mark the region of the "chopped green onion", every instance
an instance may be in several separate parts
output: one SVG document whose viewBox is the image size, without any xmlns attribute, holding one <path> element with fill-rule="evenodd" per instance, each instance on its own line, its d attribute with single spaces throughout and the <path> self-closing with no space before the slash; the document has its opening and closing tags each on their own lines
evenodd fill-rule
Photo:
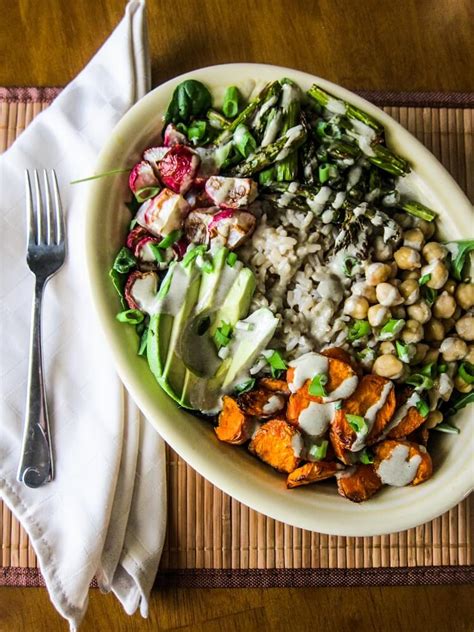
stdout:
<svg viewBox="0 0 474 632">
<path fill-rule="evenodd" d="M 308 454 L 314 461 L 318 461 L 322 460 L 326 457 L 328 446 L 328 441 L 324 440 L 319 444 L 313 444 L 309 450 L 308 449 Z"/>
<path fill-rule="evenodd" d="M 109 275 L 112 281 L 113 286 L 120 297 L 121 302 L 123 307 L 126 308 L 127 306 L 126 302 L 124 299 L 124 288 L 126 280 L 126 276 L 113 268 L 109 271 Z"/>
<path fill-rule="evenodd" d="M 84 178 L 71 181 L 70 184 L 75 184 L 93 180 L 105 177 L 122 173 L 130 172 L 130 169 L 115 169 L 95 175 Z"/>
<path fill-rule="evenodd" d="M 434 383 L 433 379 L 424 375 L 420 373 L 415 373 L 408 377 L 405 381 L 405 383 L 414 386 L 418 390 L 428 390 L 433 387 Z"/>
<path fill-rule="evenodd" d="M 371 330 L 370 323 L 366 320 L 355 320 L 349 330 L 348 335 L 348 341 L 352 342 L 370 334 Z"/>
<path fill-rule="evenodd" d="M 201 267 L 202 271 L 206 273 L 211 273 L 214 269 L 214 265 L 212 260 L 207 259 L 203 259 L 203 261 Z"/>
<path fill-rule="evenodd" d="M 421 288 L 421 292 L 422 296 L 430 306 L 434 303 L 438 295 L 438 293 L 435 289 L 431 288 L 424 284 Z"/>
<path fill-rule="evenodd" d="M 203 254 L 207 249 L 206 245 L 202 244 L 195 247 L 187 251 L 182 261 L 182 266 L 186 267 L 198 256 Z"/>
<path fill-rule="evenodd" d="M 142 203 L 151 198 L 155 197 L 159 193 L 160 189 L 159 187 L 143 187 L 135 192 L 135 197 L 138 202 Z"/>
<path fill-rule="evenodd" d="M 461 379 L 468 384 L 474 383 L 474 365 L 468 362 L 462 362 L 458 368 L 458 374 Z"/>
<path fill-rule="evenodd" d="M 160 263 L 164 261 L 164 256 L 162 251 L 162 247 L 161 249 L 158 244 L 154 243 L 149 243 L 149 248 L 153 255 L 156 261 Z"/>
<path fill-rule="evenodd" d="M 342 268 L 344 273 L 346 277 L 351 277 L 353 273 L 355 268 L 359 265 L 359 261 L 354 257 L 352 256 L 348 256 L 344 258 L 343 266 Z"/>
<path fill-rule="evenodd" d="M 441 432 L 452 434 L 459 434 L 460 432 L 459 428 L 453 425 L 446 422 L 442 422 L 435 427 L 434 430 Z"/>
<path fill-rule="evenodd" d="M 245 125 L 241 124 L 237 126 L 237 127 L 233 135 L 234 144 L 237 149 L 241 155 L 245 158 L 256 151 L 257 145 L 256 141 Z"/>
<path fill-rule="evenodd" d="M 131 221 L 129 226 L 129 230 L 133 230 L 133 229 L 136 225 L 138 221 L 136 217 L 134 217 Z"/>
<path fill-rule="evenodd" d="M 250 390 L 254 387 L 256 382 L 255 378 L 252 378 L 238 385 L 236 385 L 234 389 L 236 393 L 241 394 L 246 392 Z"/>
<path fill-rule="evenodd" d="M 226 261 L 229 266 L 232 267 L 234 266 L 237 260 L 237 254 L 234 252 L 230 252 L 227 256 L 227 257 Z"/>
<path fill-rule="evenodd" d="M 120 322 L 130 324 L 138 324 L 142 322 L 144 318 L 144 314 L 140 310 L 136 309 L 130 309 L 120 312 L 116 315 L 116 319 Z"/>
<path fill-rule="evenodd" d="M 136 267 L 137 261 L 131 251 L 127 247 L 122 247 L 116 257 L 112 268 L 121 273 L 125 273 L 129 272 L 132 268 Z"/>
<path fill-rule="evenodd" d="M 158 247 L 164 249 L 168 248 L 180 239 L 182 235 L 182 231 L 180 230 L 173 230 L 158 243 Z"/>
<path fill-rule="evenodd" d="M 436 377 L 437 372 L 437 368 L 434 362 L 432 362 L 420 368 L 418 372 L 422 375 L 432 378 Z"/>
<path fill-rule="evenodd" d="M 405 343 L 397 340 L 395 343 L 397 354 L 400 360 L 406 364 L 410 362 L 409 344 Z"/>
<path fill-rule="evenodd" d="M 457 394 L 449 401 L 450 407 L 445 413 L 444 416 L 446 418 L 451 416 L 455 414 L 469 404 L 474 404 L 474 390 L 469 393 L 465 394 Z"/>
<path fill-rule="evenodd" d="M 266 360 L 270 366 L 272 375 L 274 378 L 279 377 L 282 371 L 286 370 L 287 366 L 286 362 L 284 360 L 278 351 L 275 350 L 270 356 L 266 357 Z"/>
<path fill-rule="evenodd" d="M 325 164 L 320 165 L 318 170 L 318 174 L 319 180 L 323 185 L 330 177 L 330 167 L 327 163 L 323 163 Z"/>
<path fill-rule="evenodd" d="M 197 142 L 201 141 L 205 138 L 207 130 L 207 125 L 206 121 L 200 120 L 196 120 L 191 123 L 188 127 L 187 134 L 188 139 L 194 143 L 192 144 L 197 144 Z"/>
<path fill-rule="evenodd" d="M 316 374 L 311 381 L 308 390 L 309 394 L 313 396 L 320 397 L 327 397 L 327 393 L 324 387 L 328 383 L 328 378 L 326 374 Z"/>
<path fill-rule="evenodd" d="M 224 321 L 223 321 L 221 325 L 217 328 L 214 334 L 214 339 L 218 349 L 225 347 L 229 344 L 232 333 L 232 326 Z"/>
<path fill-rule="evenodd" d="M 403 328 L 405 324 L 405 319 L 391 319 L 384 325 L 380 331 L 379 336 L 379 340 L 388 340 L 395 337 Z"/>
<path fill-rule="evenodd" d="M 170 288 L 173 275 L 174 265 L 173 262 L 170 266 L 166 275 L 163 279 L 161 283 L 157 297 L 158 299 L 162 299 L 166 297 L 168 293 Z"/>
<path fill-rule="evenodd" d="M 364 417 L 356 415 L 346 413 L 345 417 L 352 429 L 358 434 L 363 433 L 367 430 L 368 427 Z"/>
<path fill-rule="evenodd" d="M 474 240 L 461 240 L 457 241 L 445 243 L 448 249 L 452 254 L 451 269 L 452 273 L 455 279 L 459 281 L 463 280 L 463 272 L 466 262 L 468 254 L 472 251 L 474 251 Z"/>
<path fill-rule="evenodd" d="M 148 331 L 150 330 L 146 326 L 140 338 L 140 341 L 138 349 L 137 354 L 141 356 L 145 354 L 147 347 L 148 335 Z"/>
<path fill-rule="evenodd" d="M 443 363 L 444 364 L 439 364 L 437 369 L 438 373 L 439 374 L 446 373 L 447 371 L 447 364 Z"/>
<path fill-rule="evenodd" d="M 419 281 L 419 285 L 421 286 L 424 285 L 430 281 L 432 277 L 431 272 L 420 277 Z"/>
<path fill-rule="evenodd" d="M 375 358 L 375 350 L 371 348 L 366 347 L 366 348 L 356 353 L 356 357 L 359 361 L 363 362 L 367 361 L 370 362 L 374 360 Z"/>
<path fill-rule="evenodd" d="M 366 464 L 370 464 L 374 462 L 374 457 L 372 452 L 369 448 L 365 448 L 364 450 L 360 452 L 360 454 L 359 459 L 361 463 Z"/>
<path fill-rule="evenodd" d="M 225 116 L 229 118 L 234 118 L 238 113 L 240 96 L 238 88 L 234 86 L 229 86 L 226 90 L 223 103 L 222 110 Z"/>
<path fill-rule="evenodd" d="M 427 417 L 430 411 L 428 404 L 421 397 L 416 403 L 416 407 L 422 417 Z"/>
<path fill-rule="evenodd" d="M 272 166 L 262 171 L 258 174 L 259 182 L 262 186 L 266 186 L 276 181 L 276 174 L 274 164 Z"/>
</svg>

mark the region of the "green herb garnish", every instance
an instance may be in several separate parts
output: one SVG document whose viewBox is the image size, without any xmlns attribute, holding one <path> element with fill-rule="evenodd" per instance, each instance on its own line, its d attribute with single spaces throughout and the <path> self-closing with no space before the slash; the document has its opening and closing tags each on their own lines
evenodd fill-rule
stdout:
<svg viewBox="0 0 474 632">
<path fill-rule="evenodd" d="M 460 241 L 447 242 L 446 245 L 448 249 L 452 254 L 451 265 L 451 272 L 455 279 L 459 281 L 463 280 L 463 272 L 469 253 L 474 250 L 474 240 L 458 240 Z"/>
<path fill-rule="evenodd" d="M 343 266 L 342 268 L 345 275 L 345 276 L 350 277 L 353 275 L 354 269 L 359 265 L 359 261 L 354 257 L 352 256 L 348 256 L 344 258 Z"/>
<path fill-rule="evenodd" d="M 434 430 L 441 432 L 452 434 L 459 434 L 460 432 L 459 428 L 453 425 L 446 422 L 442 422 L 435 427 Z"/>
<path fill-rule="evenodd" d="M 207 87 L 200 82 L 192 79 L 180 83 L 175 89 L 171 101 L 165 114 L 165 124 L 170 122 L 177 123 L 182 122 L 187 124 L 192 117 L 196 117 L 206 112 L 212 106 L 212 97 Z"/>
<path fill-rule="evenodd" d="M 418 411 L 422 417 L 427 417 L 430 411 L 428 404 L 421 397 L 416 403 L 416 407 Z"/>
<path fill-rule="evenodd" d="M 180 239 L 182 235 L 182 231 L 180 230 L 174 230 L 171 232 L 160 241 L 157 245 L 159 248 L 164 249 L 168 248 Z"/>
<path fill-rule="evenodd" d="M 126 247 L 122 247 L 115 259 L 113 265 L 113 269 L 121 273 L 128 273 L 132 268 L 136 267 L 137 261 L 131 251 Z"/>
<path fill-rule="evenodd" d="M 348 335 L 348 341 L 352 342 L 370 334 L 371 330 L 370 323 L 366 320 L 355 320 L 349 330 Z"/>
<path fill-rule="evenodd" d="M 419 278 L 419 285 L 422 286 L 429 282 L 430 281 L 432 277 L 431 273 L 427 273 L 429 274 L 425 274 Z"/>
<path fill-rule="evenodd" d="M 326 456 L 328 447 L 328 440 L 324 440 L 319 444 L 313 444 L 308 451 L 308 455 L 315 461 L 319 461 L 323 460 Z"/>
<path fill-rule="evenodd" d="M 190 141 L 196 144 L 200 141 L 204 141 L 206 136 L 207 129 L 207 125 L 206 121 L 200 120 L 196 120 L 191 123 L 188 127 L 187 132 L 187 136 Z"/>
<path fill-rule="evenodd" d="M 229 118 L 234 118 L 237 116 L 239 108 L 240 94 L 238 88 L 234 86 L 229 86 L 226 90 L 223 103 L 222 110 L 225 116 Z"/>
<path fill-rule="evenodd" d="M 144 318 L 144 313 L 137 309 L 129 309 L 118 313 L 116 316 L 117 320 L 122 323 L 133 324 L 138 324 L 142 322 Z"/>
<path fill-rule="evenodd" d="M 159 244 L 153 243 L 149 243 L 149 248 L 157 262 L 162 263 L 164 260 L 163 249 L 159 247 Z"/>
<path fill-rule="evenodd" d="M 345 417 L 351 427 L 357 434 L 361 434 L 366 432 L 368 428 L 366 421 L 362 416 L 355 415 L 346 413 Z"/>
<path fill-rule="evenodd" d="M 458 374 L 461 379 L 468 384 L 474 384 L 474 365 L 468 362 L 462 362 L 458 368 Z"/>
<path fill-rule="evenodd" d="M 405 325 L 405 319 L 391 319 L 384 325 L 380 331 L 379 336 L 379 340 L 388 340 L 395 337 L 403 328 Z"/>
<path fill-rule="evenodd" d="M 369 448 L 365 448 L 364 450 L 360 452 L 359 459 L 361 463 L 366 464 L 370 464 L 374 462 L 374 457 L 372 452 Z"/>
<path fill-rule="evenodd" d="M 186 267 L 200 255 L 202 255 L 207 249 L 206 245 L 202 244 L 194 247 L 190 250 L 187 251 L 182 261 L 182 266 Z"/>
<path fill-rule="evenodd" d="M 314 376 L 308 388 L 308 391 L 310 395 L 318 397 L 327 397 L 327 393 L 324 386 L 328 383 L 328 378 L 326 374 L 321 373 Z"/>
<path fill-rule="evenodd" d="M 255 378 L 252 378 L 238 385 L 236 385 L 234 389 L 236 393 L 241 394 L 246 392 L 254 388 L 256 382 Z"/>
<path fill-rule="evenodd" d="M 395 343 L 397 354 L 400 360 L 405 363 L 408 364 L 410 361 L 409 345 L 408 344 L 398 340 Z"/>
<path fill-rule="evenodd" d="M 269 357 L 266 357 L 266 361 L 267 361 L 271 368 L 272 377 L 276 378 L 280 376 L 282 371 L 287 370 L 287 365 L 286 363 L 278 351 L 275 350 Z"/>
<path fill-rule="evenodd" d="M 218 349 L 225 347 L 229 344 L 232 334 L 232 326 L 228 323 L 224 321 L 216 330 L 214 334 L 214 340 Z"/>
</svg>

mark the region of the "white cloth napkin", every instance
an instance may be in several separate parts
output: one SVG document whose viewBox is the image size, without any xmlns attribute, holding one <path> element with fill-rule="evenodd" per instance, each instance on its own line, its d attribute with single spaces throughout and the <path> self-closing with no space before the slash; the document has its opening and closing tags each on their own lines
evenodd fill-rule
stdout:
<svg viewBox="0 0 474 632">
<path fill-rule="evenodd" d="M 69 185 L 70 181 L 93 173 L 96 156 L 119 119 L 150 87 L 144 0 L 132 0 L 127 6 L 124 18 L 96 56 L 45 112 L 39 115 L 0 160 L 0 232 L 2 239 L 0 258 L 1 345 L 0 352 L 1 399 L 0 418 L 0 494 L 27 531 L 35 549 L 50 596 L 58 611 L 69 620 L 71 629 L 78 627 L 87 606 L 89 583 L 95 574 L 103 591 L 113 590 L 129 614 L 138 608 L 146 617 L 149 593 L 155 577 L 163 545 L 166 517 L 165 445 L 155 431 L 146 423 L 118 380 L 101 337 L 89 296 L 84 263 L 84 202 L 88 184 Z M 33 278 L 26 267 L 24 169 L 56 168 L 67 219 L 68 252 L 65 265 L 46 287 L 43 306 L 43 345 L 47 395 L 51 420 L 56 473 L 54 482 L 32 491 L 16 481 L 20 452 L 25 407 L 29 333 Z"/>
</svg>

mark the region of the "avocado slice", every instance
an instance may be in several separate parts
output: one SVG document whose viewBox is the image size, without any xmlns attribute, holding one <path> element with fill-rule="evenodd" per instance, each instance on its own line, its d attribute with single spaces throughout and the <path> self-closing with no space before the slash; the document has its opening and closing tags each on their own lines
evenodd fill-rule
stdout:
<svg viewBox="0 0 474 632">
<path fill-rule="evenodd" d="M 169 290 L 163 295 L 158 294 L 158 299 L 157 313 L 153 315 L 150 321 L 149 340 L 147 347 L 147 357 L 150 368 L 158 382 L 165 392 L 182 406 L 186 408 L 190 406 L 187 396 L 188 385 L 193 376 L 188 375 L 188 371 L 178 354 L 178 345 L 183 330 L 198 299 L 201 277 L 194 261 L 187 268 L 178 263 L 173 269 L 169 271 L 162 283 L 163 288 L 167 282 Z"/>
<path fill-rule="evenodd" d="M 223 322 L 233 325 L 247 314 L 249 309 L 256 285 L 256 280 L 252 271 L 248 268 L 244 267 L 239 272 L 231 288 L 217 312 L 210 330 L 211 337 Z"/>
<path fill-rule="evenodd" d="M 234 340 L 231 344 L 230 353 L 231 361 L 223 382 L 222 387 L 224 392 L 231 390 L 234 385 L 239 382 L 245 380 L 245 374 L 254 363 L 257 358 L 270 341 L 273 336 L 278 324 L 278 320 L 268 308 L 263 307 L 255 311 L 242 322 L 250 324 L 250 329 L 246 330 L 241 329 L 235 330 Z"/>
<path fill-rule="evenodd" d="M 199 295 L 195 311 L 198 314 L 214 307 L 214 301 L 223 269 L 226 264 L 226 260 L 229 252 L 227 248 L 221 248 L 213 255 L 212 259 L 213 269 L 209 272 L 203 270 Z"/>
</svg>

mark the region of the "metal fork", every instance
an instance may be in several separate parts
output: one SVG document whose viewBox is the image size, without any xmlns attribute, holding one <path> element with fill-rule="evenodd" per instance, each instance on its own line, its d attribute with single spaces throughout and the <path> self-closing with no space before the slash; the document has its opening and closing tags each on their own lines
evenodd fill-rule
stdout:
<svg viewBox="0 0 474 632">
<path fill-rule="evenodd" d="M 34 189 L 33 193 L 28 169 L 25 174 L 28 240 L 27 247 L 27 263 L 35 278 L 34 298 L 32 308 L 27 400 L 21 460 L 18 471 L 18 480 L 30 487 L 36 488 L 54 478 L 53 455 L 43 375 L 41 337 L 41 310 L 43 291 L 48 280 L 60 269 L 65 259 L 65 228 L 56 174 L 54 170 L 43 172 L 43 188 L 37 170 L 33 173 Z"/>
</svg>

